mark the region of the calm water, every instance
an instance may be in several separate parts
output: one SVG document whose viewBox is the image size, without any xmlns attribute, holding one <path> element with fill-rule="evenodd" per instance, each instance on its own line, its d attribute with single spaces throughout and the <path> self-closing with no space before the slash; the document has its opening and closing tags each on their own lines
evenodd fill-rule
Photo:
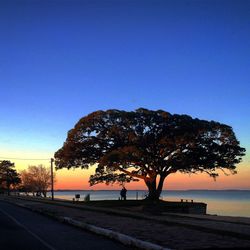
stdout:
<svg viewBox="0 0 250 250">
<path fill-rule="evenodd" d="M 198 190 L 176 191 L 167 191 L 163 190 L 161 198 L 170 201 L 180 201 L 180 199 L 192 199 L 196 202 L 203 202 L 208 204 L 207 213 L 210 214 L 224 215 L 235 216 L 241 216 L 250 217 L 250 190 L 212 190 L 214 191 L 206 190 Z M 86 191 L 75 190 L 71 191 L 55 191 L 55 198 L 58 198 L 70 200 L 75 197 L 75 194 L 80 194 L 81 198 L 82 201 L 86 194 L 90 194 L 90 200 L 118 200 L 120 192 L 119 190 L 115 190 L 111 191 L 103 190 L 93 191 L 95 190 Z M 128 190 L 127 195 L 127 199 L 135 199 L 138 195 L 138 199 L 143 199 L 147 192 L 145 191 Z"/>
</svg>

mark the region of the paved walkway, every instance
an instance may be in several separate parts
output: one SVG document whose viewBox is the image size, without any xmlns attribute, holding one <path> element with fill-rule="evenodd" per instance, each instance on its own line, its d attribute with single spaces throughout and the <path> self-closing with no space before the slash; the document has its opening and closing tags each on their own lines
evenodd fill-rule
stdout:
<svg viewBox="0 0 250 250">
<path fill-rule="evenodd" d="M 214 248 L 250 248 L 250 222 L 249 218 L 241 218 L 214 216 L 185 215 L 177 214 L 166 214 L 159 216 L 146 215 L 141 213 L 116 209 L 96 208 L 80 205 L 61 202 L 56 202 L 52 205 L 50 201 L 46 203 L 14 198 L 10 198 L 11 202 L 24 204 L 32 209 L 38 209 L 54 215 L 70 217 L 76 220 L 94 225 L 132 236 L 138 239 L 151 242 L 162 246 L 174 249 L 191 249 Z"/>
</svg>

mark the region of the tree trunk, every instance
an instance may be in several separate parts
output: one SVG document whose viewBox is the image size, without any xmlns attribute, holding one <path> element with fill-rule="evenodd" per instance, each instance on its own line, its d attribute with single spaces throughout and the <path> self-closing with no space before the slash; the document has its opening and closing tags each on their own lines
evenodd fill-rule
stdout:
<svg viewBox="0 0 250 250">
<path fill-rule="evenodd" d="M 159 194 L 159 197 L 162 191 L 163 186 L 166 176 L 165 175 L 161 175 L 160 178 L 158 185 L 157 190 Z"/>
<path fill-rule="evenodd" d="M 145 181 L 146 184 L 148 188 L 148 195 L 146 199 L 149 200 L 154 201 L 158 201 L 160 197 L 162 190 L 165 178 L 167 177 L 165 176 L 160 176 L 160 179 L 157 187 L 156 178 L 153 180 L 149 181 Z"/>
</svg>

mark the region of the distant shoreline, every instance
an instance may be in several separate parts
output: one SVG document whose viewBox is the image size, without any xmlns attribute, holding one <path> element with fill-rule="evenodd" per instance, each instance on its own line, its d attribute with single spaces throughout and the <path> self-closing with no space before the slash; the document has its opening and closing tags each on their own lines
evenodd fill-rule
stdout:
<svg viewBox="0 0 250 250">
<path fill-rule="evenodd" d="M 176 192 L 176 191 L 181 192 L 186 192 L 190 191 L 194 192 L 199 191 L 197 192 L 212 191 L 226 191 L 224 192 L 231 191 L 250 191 L 250 189 L 196 189 L 178 190 L 171 190 L 165 189 L 161 191 Z M 57 189 L 53 191 L 59 192 L 57 191 L 64 192 L 81 191 L 120 191 L 120 189 L 112 189 L 114 190 L 106 189 Z M 130 189 L 130 191 L 143 191 L 147 192 L 147 190 L 145 189 Z"/>
</svg>

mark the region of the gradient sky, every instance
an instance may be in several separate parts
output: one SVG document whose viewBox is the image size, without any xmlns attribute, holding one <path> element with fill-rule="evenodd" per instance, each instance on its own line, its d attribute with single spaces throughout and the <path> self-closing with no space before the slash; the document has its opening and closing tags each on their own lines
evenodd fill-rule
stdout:
<svg viewBox="0 0 250 250">
<path fill-rule="evenodd" d="M 232 126 L 242 146 L 247 149 L 247 155 L 239 166 L 239 174 L 235 176 L 222 177 L 216 182 L 203 175 L 193 176 L 173 175 L 166 181 L 165 188 L 175 189 L 204 188 L 212 189 L 221 188 L 250 188 L 250 73 L 250 1 L 210 0 L 199 0 L 193 1 L 175 0 L 171 1 L 121 0 L 80 1 L 72 0 L 65 1 L 31 0 L 0 0 L 0 155 L 3 159 L 18 158 L 45 159 L 53 157 L 54 152 L 60 148 L 65 140 L 67 132 L 82 117 L 95 110 L 117 108 L 115 109 L 133 110 L 140 107 L 151 109 L 162 109 L 172 113 L 187 114 L 202 119 L 215 120 Z M 61 170 L 57 174 L 57 188 L 88 188 L 88 176 L 90 172 Z M 42 163 L 49 167 L 49 160 L 27 161 L 13 160 L 19 170 L 25 168 L 30 164 Z M 143 184 L 133 183 L 130 188 L 143 188 Z M 94 188 L 107 188 L 104 184 Z"/>
</svg>

